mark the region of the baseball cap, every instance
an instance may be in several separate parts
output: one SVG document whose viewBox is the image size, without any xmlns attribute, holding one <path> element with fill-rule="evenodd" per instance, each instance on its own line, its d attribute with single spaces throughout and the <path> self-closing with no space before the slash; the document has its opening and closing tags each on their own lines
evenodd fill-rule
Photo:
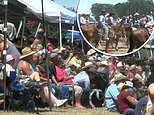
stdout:
<svg viewBox="0 0 154 115">
<path fill-rule="evenodd" d="M 10 54 L 7 54 L 6 57 L 6 62 L 12 61 L 12 60 L 16 59 L 16 57 Z"/>
</svg>

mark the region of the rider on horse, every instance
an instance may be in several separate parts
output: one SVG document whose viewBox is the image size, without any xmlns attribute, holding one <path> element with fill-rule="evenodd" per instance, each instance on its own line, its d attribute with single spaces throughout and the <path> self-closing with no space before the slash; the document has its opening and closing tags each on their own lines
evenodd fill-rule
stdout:
<svg viewBox="0 0 154 115">
<path fill-rule="evenodd" d="M 109 30 L 106 24 L 106 13 L 107 15 L 106 10 L 102 10 L 100 15 L 99 18 L 98 22 L 98 26 L 102 28 L 103 32 L 102 36 L 103 35 L 104 35 L 103 39 L 104 38 L 105 41 L 106 39 L 106 45 L 105 52 L 108 53 L 109 53 L 109 40 L 108 33 L 109 35 Z"/>
<path fill-rule="evenodd" d="M 114 13 L 110 13 L 107 20 L 106 20 L 108 24 L 110 27 L 114 25 L 113 18 Z"/>
<path fill-rule="evenodd" d="M 81 14 L 80 19 L 80 24 L 82 25 L 86 25 L 88 22 L 86 14 Z"/>
<path fill-rule="evenodd" d="M 104 38 L 105 40 L 109 40 L 108 36 L 109 30 L 107 26 L 106 25 L 106 19 L 105 14 L 106 16 L 106 10 L 102 10 L 100 16 L 99 15 L 98 25 L 103 29 L 104 33 Z"/>
</svg>

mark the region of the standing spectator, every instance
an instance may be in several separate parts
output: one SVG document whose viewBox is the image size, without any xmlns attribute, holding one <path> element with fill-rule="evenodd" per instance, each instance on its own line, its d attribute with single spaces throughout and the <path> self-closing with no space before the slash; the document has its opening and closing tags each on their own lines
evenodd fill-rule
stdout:
<svg viewBox="0 0 154 115">
<path fill-rule="evenodd" d="M 21 55 L 17 48 L 16 47 L 11 41 L 7 40 L 7 46 L 6 44 L 7 48 L 8 49 L 6 49 L 8 54 L 12 54 L 13 55 L 16 57 L 14 66 L 13 66 L 16 70 L 17 66 L 17 65 L 19 61 L 19 59 Z M 4 37 L 1 33 L 0 36 L 0 52 L 2 52 L 4 47 L 4 41 L 3 43 L 4 39 Z"/>
</svg>

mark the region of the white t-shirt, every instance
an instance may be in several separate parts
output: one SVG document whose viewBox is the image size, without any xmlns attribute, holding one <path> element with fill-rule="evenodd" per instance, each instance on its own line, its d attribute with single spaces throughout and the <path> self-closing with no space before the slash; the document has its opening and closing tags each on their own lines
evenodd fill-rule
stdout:
<svg viewBox="0 0 154 115">
<path fill-rule="evenodd" d="M 86 24 L 87 22 L 87 20 L 83 17 L 81 15 L 80 20 L 81 25 L 82 24 Z"/>
<path fill-rule="evenodd" d="M 10 77 L 10 73 L 11 71 L 15 71 L 15 70 L 10 64 L 6 64 L 6 72 L 8 77 Z"/>
<path fill-rule="evenodd" d="M 102 25 L 105 25 L 105 19 L 106 21 L 105 16 L 101 15 L 99 17 L 99 23 L 100 21 Z"/>
</svg>

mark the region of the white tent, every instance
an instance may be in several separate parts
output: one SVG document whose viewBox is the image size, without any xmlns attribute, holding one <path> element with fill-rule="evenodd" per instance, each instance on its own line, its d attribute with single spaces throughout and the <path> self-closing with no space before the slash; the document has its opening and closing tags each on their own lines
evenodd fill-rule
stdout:
<svg viewBox="0 0 154 115">
<path fill-rule="evenodd" d="M 60 35 L 60 48 L 62 48 L 62 44 L 61 25 L 62 21 L 64 23 L 74 24 L 74 20 L 76 19 L 76 13 L 73 12 L 61 6 L 50 0 L 43 0 L 44 8 L 45 19 L 49 22 L 52 23 L 59 23 Z M 37 16 L 37 17 L 41 18 L 42 11 L 42 7 L 41 0 L 17 0 L 27 6 L 27 10 L 31 12 Z"/>
</svg>

